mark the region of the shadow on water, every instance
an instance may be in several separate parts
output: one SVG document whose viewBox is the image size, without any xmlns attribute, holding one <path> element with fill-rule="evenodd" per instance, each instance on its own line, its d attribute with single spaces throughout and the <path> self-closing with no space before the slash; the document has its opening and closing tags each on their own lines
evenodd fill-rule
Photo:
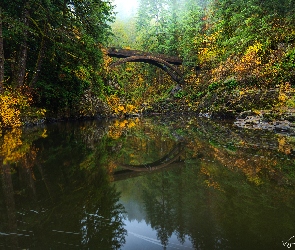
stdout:
<svg viewBox="0 0 295 250">
<path fill-rule="evenodd" d="M 154 117 L 154 118 L 122 120 L 77 122 L 56 124 L 22 130 L 18 129 L 6 133 L 0 138 L 1 152 L 0 233 L 0 249 L 201 249 L 284 249 L 292 243 L 292 237 L 295 233 L 294 193 L 295 175 L 295 138 L 289 135 L 253 130 L 242 130 L 226 122 L 189 118 Z"/>
</svg>

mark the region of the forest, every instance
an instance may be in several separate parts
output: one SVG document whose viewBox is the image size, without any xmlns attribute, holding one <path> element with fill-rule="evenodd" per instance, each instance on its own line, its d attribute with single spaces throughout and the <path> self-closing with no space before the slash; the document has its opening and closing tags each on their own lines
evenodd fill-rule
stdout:
<svg viewBox="0 0 295 250">
<path fill-rule="evenodd" d="M 232 118 L 246 111 L 266 115 L 272 119 L 288 114 L 290 119 L 294 119 L 295 99 L 294 94 L 295 74 L 295 2 L 291 0 L 273 0 L 269 1 L 255 0 L 140 0 L 138 9 L 134 16 L 123 19 L 115 19 L 114 5 L 111 1 L 97 0 L 38 0 L 14 1 L 2 0 L 0 4 L 0 129 L 18 127 L 23 125 L 40 123 L 52 119 L 105 117 L 160 113 L 178 113 L 193 112 L 198 115 Z M 183 62 L 179 69 L 184 76 L 184 82 L 180 87 L 162 70 L 152 65 L 141 63 L 129 63 L 110 69 L 110 65 L 115 59 L 108 57 L 106 52 L 109 47 L 139 50 L 182 58 Z"/>
<path fill-rule="evenodd" d="M 127 238 L 135 232 L 147 241 L 142 246 L 152 241 L 164 249 L 176 239 L 180 249 L 187 240 L 196 249 L 277 249 L 294 244 L 295 218 L 295 200 L 295 0 L 138 0 L 138 9 L 128 17 L 117 15 L 114 0 L 0 0 L 0 190 L 0 246 L 9 249 L 39 249 L 43 247 L 76 249 L 130 249 L 137 249 L 137 241 Z M 109 56 L 111 51 L 121 50 L 158 56 L 175 57 L 182 60 L 182 65 L 174 65 L 183 78 L 178 82 L 166 72 L 168 65 L 150 64 L 140 61 L 117 64 L 122 59 Z M 154 234 L 153 239 L 148 230 L 140 232 L 139 222 L 149 225 Z M 136 229 L 127 228 L 131 220 L 136 224 Z"/>
</svg>

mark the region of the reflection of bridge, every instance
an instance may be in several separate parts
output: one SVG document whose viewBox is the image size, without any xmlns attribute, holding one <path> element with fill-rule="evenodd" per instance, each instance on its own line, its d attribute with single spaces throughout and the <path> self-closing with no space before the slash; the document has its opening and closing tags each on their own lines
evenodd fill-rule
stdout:
<svg viewBox="0 0 295 250">
<path fill-rule="evenodd" d="M 183 82 L 183 75 L 178 69 L 175 65 L 180 65 L 184 62 L 178 57 L 176 57 L 159 54 L 153 54 L 136 50 L 121 49 L 113 48 L 109 48 L 107 53 L 109 57 L 113 57 L 120 58 L 120 59 L 112 64 L 111 63 L 111 67 L 113 67 L 129 62 L 142 62 L 151 64 L 156 66 L 160 68 L 169 74 L 173 80 L 180 84 L 184 83 Z"/>
<path fill-rule="evenodd" d="M 138 176 L 143 172 L 150 172 L 159 170 L 169 166 L 170 167 L 178 165 L 177 161 L 179 161 L 180 157 L 184 150 L 184 146 L 185 146 L 183 142 L 180 142 L 167 154 L 160 159 L 154 162 L 145 164 L 137 165 L 132 165 L 124 164 L 119 166 L 125 170 L 121 170 L 117 171 L 113 174 L 114 180 L 114 181 L 126 179 L 131 177 L 135 177 Z M 176 162 L 175 164 L 172 163 Z"/>
</svg>

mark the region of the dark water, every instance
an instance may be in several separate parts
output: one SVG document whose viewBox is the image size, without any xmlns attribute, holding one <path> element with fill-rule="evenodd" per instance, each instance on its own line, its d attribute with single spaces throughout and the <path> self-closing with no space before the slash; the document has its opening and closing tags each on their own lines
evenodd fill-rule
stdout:
<svg viewBox="0 0 295 250">
<path fill-rule="evenodd" d="M 54 124 L 22 130 L 18 129 L 6 133 L 0 137 L 1 153 L 0 232 L 0 249 L 203 249 L 295 249 L 295 138 L 290 135 L 238 129 L 230 124 L 194 118 L 175 118 L 157 117 L 146 119 L 79 122 Z"/>
</svg>

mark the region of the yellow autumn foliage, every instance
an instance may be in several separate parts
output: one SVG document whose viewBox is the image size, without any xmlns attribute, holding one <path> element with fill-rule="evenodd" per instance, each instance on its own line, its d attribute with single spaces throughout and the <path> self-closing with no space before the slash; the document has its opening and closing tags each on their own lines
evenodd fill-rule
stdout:
<svg viewBox="0 0 295 250">
<path fill-rule="evenodd" d="M 39 109 L 31 107 L 32 99 L 31 94 L 27 93 L 25 87 L 21 90 L 14 90 L 14 91 L 7 89 L 0 95 L 0 130 L 4 128 L 16 128 L 22 126 L 22 121 L 21 117 L 23 118 L 36 119 L 40 119 L 45 117 L 46 109 Z"/>
<path fill-rule="evenodd" d="M 243 54 L 239 56 L 232 56 L 228 57 L 225 61 L 219 64 L 219 66 L 211 70 L 211 78 L 210 82 L 216 82 L 224 80 L 230 76 L 235 76 L 236 81 L 242 81 L 251 75 L 261 79 L 263 71 L 262 68 L 263 68 L 261 54 L 263 53 L 262 50 L 263 48 L 261 43 L 257 42 L 250 46 L 249 46 Z"/>
<path fill-rule="evenodd" d="M 200 49 L 199 47 L 198 57 L 201 65 L 207 65 L 209 64 L 216 59 L 220 52 L 220 50 L 217 46 L 216 42 L 220 36 L 221 31 L 218 31 L 207 36 L 206 33 L 203 38 L 203 45 Z"/>
<path fill-rule="evenodd" d="M 107 74 L 109 72 L 111 63 L 113 62 L 112 58 L 107 55 L 107 53 L 108 53 L 106 48 L 101 47 L 101 49 L 103 56 L 103 63 L 102 68 L 104 73 L 105 72 Z"/>
<path fill-rule="evenodd" d="M 5 91 L 4 93 L 0 95 L 0 128 L 3 127 L 20 127 L 21 125 L 21 121 L 20 117 L 21 113 L 21 110 L 29 106 L 29 102 L 27 98 L 23 95 L 19 93 L 14 93 L 9 91 Z"/>
<path fill-rule="evenodd" d="M 126 114 L 130 114 L 134 112 L 137 112 L 137 110 L 136 106 L 127 103 L 123 103 L 117 95 L 112 95 L 107 97 L 107 103 L 113 114 L 114 113 L 115 115 L 122 116 Z"/>
<path fill-rule="evenodd" d="M 80 80 L 85 81 L 89 81 L 90 79 L 90 74 L 88 70 L 86 68 L 82 66 L 81 66 L 76 70 L 74 72 L 75 76 Z"/>
<path fill-rule="evenodd" d="M 252 70 L 255 72 L 251 72 L 257 75 L 257 73 L 259 73 L 260 72 L 256 70 L 259 65 L 261 65 L 261 58 L 259 55 L 259 54 L 262 50 L 262 44 L 258 42 L 257 42 L 251 46 L 248 47 L 245 53 L 240 60 L 238 64 L 237 62 L 235 69 L 234 67 L 234 72 L 237 73 L 243 73 L 246 71 Z"/>
<path fill-rule="evenodd" d="M 294 106 L 294 90 L 289 82 L 284 83 L 280 84 L 278 99 L 279 102 L 278 102 L 277 106 L 280 107 L 288 107 L 293 108 Z"/>
</svg>

